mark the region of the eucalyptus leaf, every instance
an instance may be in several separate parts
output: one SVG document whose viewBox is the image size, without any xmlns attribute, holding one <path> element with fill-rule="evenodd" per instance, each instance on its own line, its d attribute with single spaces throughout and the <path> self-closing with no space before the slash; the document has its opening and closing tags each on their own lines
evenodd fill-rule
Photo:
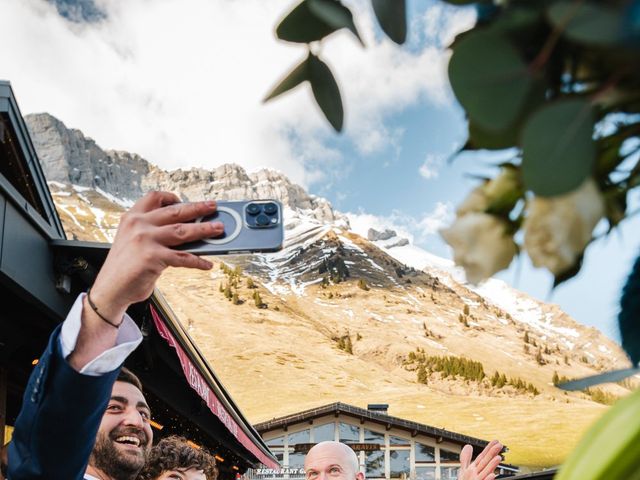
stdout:
<svg viewBox="0 0 640 480">
<path fill-rule="evenodd" d="M 487 131 L 478 126 L 469 120 L 468 131 L 468 142 L 465 150 L 478 150 L 482 149 L 491 150 L 499 150 L 517 146 L 518 142 L 519 129 L 514 127 L 500 132 Z"/>
<path fill-rule="evenodd" d="M 577 188 L 593 171 L 596 155 L 596 147 L 593 139 L 594 119 L 594 112 L 587 100 L 579 99 L 564 99 L 546 105 L 531 115 L 524 127 L 522 135 L 522 146 L 523 152 L 522 169 L 525 186 L 536 194 L 542 196 L 554 196 L 564 194 Z"/>
<path fill-rule="evenodd" d="M 402 44 L 406 41 L 407 31 L 407 23 L 406 4 L 405 0 L 371 0 L 375 14 L 382 29 L 391 40 L 398 44 Z"/>
<path fill-rule="evenodd" d="M 335 0 L 308 0 L 309 10 L 318 18 L 337 30 L 345 28 L 351 31 L 363 46 L 364 44 L 355 25 L 352 12 L 340 2 Z"/>
<path fill-rule="evenodd" d="M 265 98 L 263 101 L 266 102 L 294 88 L 305 81 L 309 80 L 309 58 L 307 58 L 290 72 L 287 75 Z"/>
<path fill-rule="evenodd" d="M 620 311 L 618 315 L 618 321 L 622 342 L 622 346 L 631 359 L 633 365 L 637 366 L 640 359 L 640 320 L 640 295 L 637 293 L 640 292 L 640 257 L 638 257 L 635 262 L 631 272 L 623 289 L 620 302 Z"/>
<path fill-rule="evenodd" d="M 340 91 L 337 83 L 328 66 L 315 55 L 310 55 L 308 59 L 309 65 L 309 77 L 313 93 L 317 103 L 325 116 L 329 122 L 336 131 L 340 132 L 342 128 L 344 115 Z"/>
<path fill-rule="evenodd" d="M 280 23 L 276 29 L 276 34 L 279 39 L 296 43 L 308 43 L 319 40 L 336 31 L 340 28 L 328 23 L 313 12 L 310 7 L 311 0 L 304 0 L 293 9 Z"/>
<path fill-rule="evenodd" d="M 470 118 L 478 127 L 488 132 L 496 132 L 505 131 L 516 122 L 534 84 L 533 76 L 525 62 L 506 36 L 488 31 L 474 31 L 465 36 L 456 44 L 449 65 L 449 78 L 455 94 Z"/>
<path fill-rule="evenodd" d="M 555 3 L 548 8 L 547 13 L 550 21 L 554 27 L 563 29 L 566 37 L 571 40 L 585 45 L 604 46 L 614 46 L 620 44 L 624 41 L 623 26 L 625 15 L 622 9 L 600 3 L 590 2 L 562 1 Z"/>
<path fill-rule="evenodd" d="M 541 80 L 536 80 L 533 85 L 522 108 L 518 119 L 506 129 L 502 131 L 488 131 L 480 127 L 470 120 L 468 124 L 468 142 L 464 150 L 477 150 L 481 149 L 492 150 L 498 150 L 519 147 L 521 130 L 529 115 L 540 107 L 544 103 L 546 86 L 545 82 Z"/>
<path fill-rule="evenodd" d="M 533 7 L 521 6 L 514 6 L 508 9 L 491 24 L 491 30 L 494 32 L 517 32 L 534 27 L 541 21 L 543 17 L 539 9 Z"/>
</svg>

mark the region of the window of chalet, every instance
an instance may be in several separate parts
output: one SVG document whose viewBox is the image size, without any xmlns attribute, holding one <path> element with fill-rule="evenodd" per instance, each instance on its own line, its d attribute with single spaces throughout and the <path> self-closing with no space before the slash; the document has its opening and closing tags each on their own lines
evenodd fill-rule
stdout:
<svg viewBox="0 0 640 480">
<path fill-rule="evenodd" d="M 335 437 L 334 435 L 335 429 L 335 424 L 332 422 L 326 424 L 315 426 L 313 428 L 314 443 L 317 443 L 325 441 L 333 441 Z"/>
<path fill-rule="evenodd" d="M 440 448 L 440 464 L 446 464 L 459 463 L 459 453 Z M 441 472 L 440 476 L 441 480 L 456 480 L 459 468 L 458 466 L 440 466 Z"/>
<path fill-rule="evenodd" d="M 339 425 L 339 441 L 345 443 L 355 443 L 359 442 L 360 434 L 360 430 L 359 426 L 351 425 L 346 423 L 340 422 Z M 365 442 L 367 441 L 365 437 Z M 384 444 L 384 437 L 383 442 Z"/>
<path fill-rule="evenodd" d="M 276 446 L 283 446 L 284 444 L 284 436 L 280 436 L 267 440 L 266 442 L 267 446 L 271 447 Z"/>
<path fill-rule="evenodd" d="M 440 463 L 459 463 L 459 453 L 452 452 L 441 448 L 440 451 Z"/>
<path fill-rule="evenodd" d="M 390 450 L 390 478 L 408 478 L 410 475 L 410 452 L 409 448 L 404 450 Z"/>
<path fill-rule="evenodd" d="M 385 466 L 384 459 L 385 453 L 383 449 L 379 451 L 372 451 L 366 453 L 366 478 L 372 479 L 373 478 L 385 478 Z"/>
<path fill-rule="evenodd" d="M 436 466 L 416 466 L 415 469 L 416 476 L 416 480 L 436 480 Z"/>
<path fill-rule="evenodd" d="M 441 480 L 457 480 L 459 467 L 441 467 Z"/>
<path fill-rule="evenodd" d="M 416 441 L 415 446 L 415 459 L 416 463 L 420 462 L 435 463 L 435 448 L 428 445 L 422 444 Z"/>
<path fill-rule="evenodd" d="M 288 434 L 288 442 L 289 448 L 296 444 L 301 443 L 310 443 L 310 429 L 306 429 L 301 431 Z"/>
<path fill-rule="evenodd" d="M 304 459 L 306 455 L 305 453 L 294 453 L 291 449 L 288 456 L 288 467 L 291 468 L 300 468 L 300 469 L 304 467 Z"/>
<path fill-rule="evenodd" d="M 389 444 L 393 446 L 403 446 L 410 447 L 410 440 L 406 438 L 399 437 L 391 435 L 389 435 Z"/>
<path fill-rule="evenodd" d="M 376 444 L 376 443 L 384 446 L 385 445 L 385 441 L 384 434 L 366 429 L 364 431 L 364 442 L 367 443 L 372 443 Z"/>
</svg>

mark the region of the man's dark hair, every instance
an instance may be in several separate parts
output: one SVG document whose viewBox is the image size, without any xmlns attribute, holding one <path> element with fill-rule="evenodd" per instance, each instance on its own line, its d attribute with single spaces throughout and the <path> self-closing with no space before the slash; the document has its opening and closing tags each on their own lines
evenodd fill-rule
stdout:
<svg viewBox="0 0 640 480">
<path fill-rule="evenodd" d="M 170 436 L 163 439 L 155 446 L 152 449 L 146 465 L 140 474 L 137 480 L 155 480 L 164 472 L 177 469 L 184 470 L 192 468 L 203 471 L 208 480 L 216 480 L 218 471 L 217 470 L 214 457 L 205 451 L 189 444 L 185 438 L 177 436 Z"/>
<path fill-rule="evenodd" d="M 132 384 L 142 392 L 143 391 L 142 384 L 138 377 L 131 371 L 125 367 L 122 367 L 120 371 L 116 381 Z"/>
</svg>

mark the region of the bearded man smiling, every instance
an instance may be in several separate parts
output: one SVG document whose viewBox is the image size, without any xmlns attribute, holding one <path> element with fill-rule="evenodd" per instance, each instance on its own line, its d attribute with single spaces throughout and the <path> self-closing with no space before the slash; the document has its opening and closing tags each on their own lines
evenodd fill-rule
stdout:
<svg viewBox="0 0 640 480">
<path fill-rule="evenodd" d="M 150 410 L 145 400 L 139 379 L 127 369 L 123 369 L 114 384 L 111 396 L 101 422 L 85 476 L 86 480 L 134 480 L 145 464 L 152 444 L 152 431 L 150 425 Z"/>
</svg>

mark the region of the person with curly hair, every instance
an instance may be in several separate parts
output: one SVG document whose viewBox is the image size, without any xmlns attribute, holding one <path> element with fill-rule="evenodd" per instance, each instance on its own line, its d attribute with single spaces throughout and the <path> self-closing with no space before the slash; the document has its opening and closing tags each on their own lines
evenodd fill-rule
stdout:
<svg viewBox="0 0 640 480">
<path fill-rule="evenodd" d="M 161 440 L 157 445 L 152 448 L 146 465 L 141 472 L 137 480 L 216 480 L 218 475 L 214 457 L 205 451 L 189 444 L 186 439 L 178 436 L 170 436 Z"/>
</svg>

